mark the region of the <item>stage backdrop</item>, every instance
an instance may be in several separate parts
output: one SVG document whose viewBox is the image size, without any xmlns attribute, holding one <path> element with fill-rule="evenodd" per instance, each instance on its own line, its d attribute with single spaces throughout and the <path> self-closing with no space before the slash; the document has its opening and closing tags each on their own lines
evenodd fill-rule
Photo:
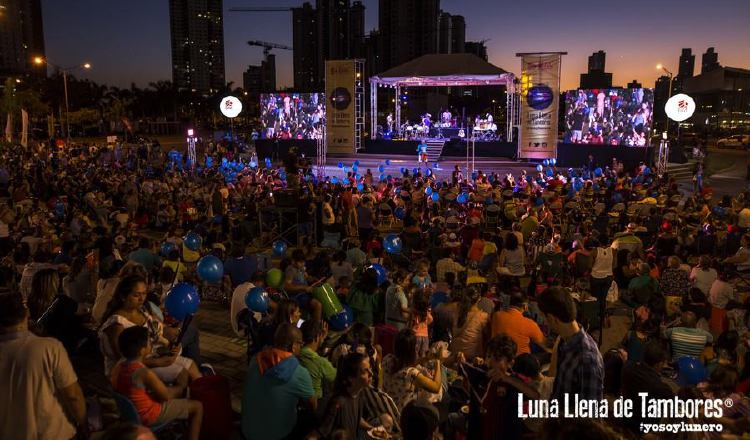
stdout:
<svg viewBox="0 0 750 440">
<path fill-rule="evenodd" d="M 328 153 L 339 153 L 348 154 L 355 153 L 355 118 L 354 97 L 355 75 L 355 60 L 333 60 L 326 62 L 326 90 L 325 95 L 328 101 L 326 107 L 326 140 Z"/>
<path fill-rule="evenodd" d="M 561 53 L 551 53 L 549 54 L 522 54 L 521 97 L 521 130 L 519 142 L 519 158 L 543 159 L 555 157 L 558 128 L 558 119 Z"/>
</svg>

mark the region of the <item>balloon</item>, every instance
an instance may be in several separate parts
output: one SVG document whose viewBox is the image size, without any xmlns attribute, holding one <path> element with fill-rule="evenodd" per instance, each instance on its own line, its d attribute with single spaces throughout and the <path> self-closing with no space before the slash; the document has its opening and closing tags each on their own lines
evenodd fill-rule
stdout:
<svg viewBox="0 0 750 440">
<path fill-rule="evenodd" d="M 549 161 L 548 159 L 545 159 L 542 161 L 542 165 L 545 167 L 549 166 Z"/>
<path fill-rule="evenodd" d="M 549 163 L 553 166 L 557 165 L 556 164 L 556 158 L 551 158 L 553 159 L 550 159 Z"/>
<path fill-rule="evenodd" d="M 540 164 L 539 163 L 536 167 L 536 169 L 538 172 L 542 172 L 543 168 L 544 167 Z"/>
<path fill-rule="evenodd" d="M 313 291 L 313 297 L 320 302 L 322 306 L 323 316 L 327 319 L 343 311 L 343 307 L 331 284 L 326 283 L 316 287 Z"/>
<path fill-rule="evenodd" d="M 351 169 L 352 169 L 353 172 L 357 173 L 358 171 L 358 167 L 355 163 L 355 165 L 353 165 Z"/>
<path fill-rule="evenodd" d="M 338 184 L 338 178 L 334 176 L 335 177 L 332 177 L 331 181 L 334 185 L 337 184 Z"/>
<path fill-rule="evenodd" d="M 202 237 L 195 232 L 190 231 L 184 238 L 184 243 L 186 247 L 190 250 L 195 251 L 199 251 L 202 246 Z"/>
<path fill-rule="evenodd" d="M 440 197 L 438 193 L 437 192 L 433 192 L 431 196 L 431 197 L 434 202 L 438 202 Z"/>
<path fill-rule="evenodd" d="M 276 288 L 280 288 L 283 282 L 283 274 L 281 270 L 277 268 L 272 268 L 267 272 L 266 277 L 266 283 L 269 287 Z"/>
<path fill-rule="evenodd" d="M 426 177 L 427 175 L 428 177 L 432 175 L 433 174 L 432 170 L 430 170 L 429 168 L 425 170 Z"/>
<path fill-rule="evenodd" d="M 545 174 L 547 175 L 545 176 L 552 177 L 553 175 L 553 170 L 551 168 L 547 168 Z"/>
<path fill-rule="evenodd" d="M 177 250 L 177 248 L 175 244 L 171 242 L 165 242 L 161 244 L 160 254 L 164 257 L 168 257 L 171 252 L 175 250 Z"/>
<path fill-rule="evenodd" d="M 433 193 L 433 191 L 432 187 L 429 187 L 429 186 L 425 188 L 425 193 L 428 197 L 429 196 Z"/>
<path fill-rule="evenodd" d="M 386 159 L 388 160 L 385 160 L 385 164 L 386 166 L 390 166 L 391 162 L 390 159 Z"/>
<path fill-rule="evenodd" d="M 283 256 L 287 249 L 287 245 L 284 241 L 280 240 L 277 240 L 273 242 L 272 247 L 274 255 L 279 256 Z"/>
<path fill-rule="evenodd" d="M 353 163 L 353 168 L 354 166 L 358 167 L 360 165 L 360 161 L 359 160 L 355 160 Z"/>
<path fill-rule="evenodd" d="M 643 173 L 645 176 L 649 176 L 651 173 L 652 172 L 650 168 L 649 167 L 645 167 L 643 171 Z"/>
<path fill-rule="evenodd" d="M 387 281 L 387 272 L 385 268 L 381 265 L 379 264 L 373 264 L 368 268 L 370 268 L 374 269 L 377 273 L 377 281 L 378 287 Z"/>
<path fill-rule="evenodd" d="M 387 253 L 392 254 L 397 254 L 401 252 L 402 248 L 402 242 L 399 236 L 395 234 L 388 234 L 383 240 L 383 246 Z"/>
<path fill-rule="evenodd" d="M 247 292 L 245 298 L 245 303 L 249 310 L 255 312 L 264 313 L 268 311 L 269 305 L 269 296 L 267 292 L 261 287 L 254 287 Z"/>
<path fill-rule="evenodd" d="M 463 204 L 467 203 L 469 199 L 469 197 L 468 193 L 464 192 L 461 192 L 456 199 L 459 202 L 457 203 Z"/>
<path fill-rule="evenodd" d="M 405 174 L 407 170 L 405 167 L 401 167 L 403 168 L 400 168 L 400 172 L 403 174 Z"/>
<path fill-rule="evenodd" d="M 597 167 L 594 171 L 594 175 L 597 177 L 601 177 L 603 173 L 603 171 L 601 167 Z"/>
<path fill-rule="evenodd" d="M 412 170 L 412 174 L 414 174 L 414 175 L 418 174 L 418 170 L 417 168 L 413 168 Z"/>
<path fill-rule="evenodd" d="M 682 356 L 677 361 L 678 376 L 677 379 L 679 386 L 694 386 L 704 381 L 707 377 L 707 372 L 702 362 L 693 357 L 687 356 Z"/>
<path fill-rule="evenodd" d="M 224 269 L 222 261 L 217 257 L 213 255 L 208 255 L 201 258 L 198 262 L 196 269 L 198 276 L 200 279 L 209 283 L 217 283 L 221 281 L 224 273 Z"/>
<path fill-rule="evenodd" d="M 434 309 L 440 304 L 447 302 L 449 298 L 448 294 L 444 292 L 437 292 L 433 293 L 430 299 L 431 307 Z"/>
<path fill-rule="evenodd" d="M 362 192 L 364 189 L 364 185 L 361 183 L 359 183 L 356 187 L 358 191 Z"/>
<path fill-rule="evenodd" d="M 574 182 L 573 187 L 576 191 L 580 191 L 583 187 L 583 183 L 579 181 L 575 181 L 577 182 Z"/>
<path fill-rule="evenodd" d="M 406 214 L 406 213 L 403 207 L 397 207 L 394 212 L 394 215 L 397 219 L 402 220 L 405 218 Z"/>
<path fill-rule="evenodd" d="M 378 170 L 381 174 L 382 173 L 385 171 L 385 167 L 383 165 L 379 165 Z"/>
<path fill-rule="evenodd" d="M 344 165 L 342 162 L 338 162 L 338 168 L 343 169 Z"/>
<path fill-rule="evenodd" d="M 187 316 L 196 313 L 200 302 L 200 298 L 197 289 L 193 284 L 182 282 L 170 288 L 164 302 L 168 315 L 180 321 L 184 320 Z"/>
<path fill-rule="evenodd" d="M 344 309 L 340 312 L 330 317 L 328 320 L 330 328 L 336 331 L 343 331 L 350 327 L 353 321 L 353 312 L 349 306 L 344 306 Z"/>
<path fill-rule="evenodd" d="M 380 174 L 379 179 L 380 182 L 383 182 L 387 180 L 386 176 L 384 174 Z"/>
<path fill-rule="evenodd" d="M 475 171 L 473 172 L 472 172 L 471 176 L 472 180 L 476 181 L 478 177 L 478 173 Z"/>
</svg>

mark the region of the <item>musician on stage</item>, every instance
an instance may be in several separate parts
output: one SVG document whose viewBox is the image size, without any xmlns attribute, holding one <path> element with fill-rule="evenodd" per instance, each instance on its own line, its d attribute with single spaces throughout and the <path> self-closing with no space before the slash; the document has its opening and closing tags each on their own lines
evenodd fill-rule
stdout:
<svg viewBox="0 0 750 440">
<path fill-rule="evenodd" d="M 388 132 L 392 132 L 393 130 L 394 119 L 392 113 L 388 113 L 386 121 Z"/>
<path fill-rule="evenodd" d="M 441 121 L 442 122 L 444 127 L 449 127 L 452 119 L 452 114 L 450 110 L 446 108 L 443 112 L 442 114 Z"/>
</svg>

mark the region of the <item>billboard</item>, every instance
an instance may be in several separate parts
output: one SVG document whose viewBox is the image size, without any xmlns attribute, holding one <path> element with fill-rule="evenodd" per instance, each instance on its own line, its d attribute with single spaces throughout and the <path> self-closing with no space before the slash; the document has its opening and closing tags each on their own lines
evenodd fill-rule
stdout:
<svg viewBox="0 0 750 440">
<path fill-rule="evenodd" d="M 326 96 L 328 100 L 326 108 L 326 135 L 327 151 L 331 153 L 355 153 L 355 110 L 354 99 L 355 75 L 355 60 L 335 60 L 326 62 Z"/>
<path fill-rule="evenodd" d="M 316 139 L 323 131 L 325 124 L 325 96 L 321 93 L 282 93 L 260 94 L 261 122 L 262 130 L 260 135 L 261 139 Z"/>
<path fill-rule="evenodd" d="M 565 100 L 565 128 L 563 138 L 563 143 L 641 147 L 648 147 L 653 120 L 654 93 L 652 89 L 643 88 L 631 89 L 614 88 L 610 89 L 581 89 L 567 92 Z"/>
<path fill-rule="evenodd" d="M 558 125 L 559 94 L 561 53 L 545 53 L 543 54 L 522 54 L 521 93 L 521 129 L 519 143 L 519 158 L 543 159 L 555 157 Z"/>
</svg>

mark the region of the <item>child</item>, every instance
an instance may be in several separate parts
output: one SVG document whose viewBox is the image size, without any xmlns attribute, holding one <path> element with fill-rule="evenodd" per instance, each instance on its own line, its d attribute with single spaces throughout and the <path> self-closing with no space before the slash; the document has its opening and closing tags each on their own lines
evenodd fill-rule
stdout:
<svg viewBox="0 0 750 440">
<path fill-rule="evenodd" d="M 417 269 L 415 274 L 412 278 L 412 283 L 422 289 L 431 289 L 432 285 L 431 278 L 428 272 L 430 265 L 429 261 L 422 259 L 417 264 Z"/>
<path fill-rule="evenodd" d="M 349 292 L 351 287 L 351 279 L 347 276 L 342 276 L 339 280 L 337 290 L 336 292 L 339 299 L 345 299 Z"/>
<path fill-rule="evenodd" d="M 198 440 L 200 434 L 203 412 L 202 404 L 198 401 L 176 398 L 184 393 L 188 379 L 187 371 L 183 370 L 176 382 L 176 386 L 167 386 L 143 363 L 144 357 L 152 351 L 148 331 L 145 327 L 133 326 L 122 331 L 118 339 L 119 348 L 124 358 L 112 369 L 111 380 L 113 387 L 116 392 L 125 396 L 134 404 L 143 425 L 148 426 L 163 424 L 176 419 L 188 419 L 189 423 L 188 438 L 192 440 Z"/>
<path fill-rule="evenodd" d="M 433 320 L 428 299 L 424 292 L 420 292 L 414 299 L 411 311 L 411 316 L 410 325 L 416 336 L 416 352 L 417 358 L 422 358 L 426 356 L 429 349 L 429 345 L 428 328 Z"/>
<path fill-rule="evenodd" d="M 386 323 L 394 326 L 399 330 L 405 328 L 409 315 L 408 300 L 406 294 L 406 290 L 410 285 L 410 273 L 400 269 L 396 273 L 393 279 L 394 283 L 389 286 L 386 292 L 385 302 L 386 304 L 385 312 Z"/>
</svg>

